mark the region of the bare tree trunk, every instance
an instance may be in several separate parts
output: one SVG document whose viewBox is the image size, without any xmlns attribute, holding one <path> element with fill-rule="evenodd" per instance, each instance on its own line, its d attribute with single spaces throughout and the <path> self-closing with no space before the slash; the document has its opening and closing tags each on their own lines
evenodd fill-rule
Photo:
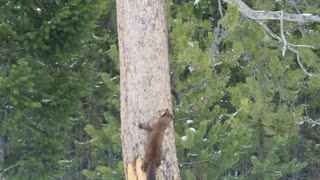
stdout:
<svg viewBox="0 0 320 180">
<path fill-rule="evenodd" d="M 141 165 L 145 154 L 147 139 L 147 133 L 137 127 L 141 123 L 151 123 L 156 121 L 157 112 L 162 109 L 171 109 L 170 79 L 169 74 L 168 51 L 168 46 L 166 20 L 166 0 L 117 0 L 118 37 L 119 41 L 120 65 L 120 73 L 121 79 L 120 83 L 121 101 L 121 132 L 124 167 L 125 166 L 126 179 L 145 179 L 145 175 L 141 170 Z M 157 176 L 163 179 L 179 179 L 179 174 L 176 155 L 173 126 L 172 122 L 165 132 L 164 140 L 162 147 L 161 165 L 158 169 Z"/>
<path fill-rule="evenodd" d="M 305 148 L 306 136 L 305 138 L 306 125 L 304 124 L 303 123 L 300 127 L 300 137 L 299 141 L 297 145 L 297 160 L 300 162 L 305 162 Z M 296 175 L 296 178 L 299 179 L 304 179 L 305 177 L 305 168 L 301 169 Z"/>
<path fill-rule="evenodd" d="M 5 144 L 5 139 L 3 135 L 1 133 L 0 136 L 0 163 L 3 163 L 4 162 L 5 152 L 5 146 L 4 148 Z"/>
<path fill-rule="evenodd" d="M 0 164 L 3 163 L 4 163 L 5 157 L 5 140 L 4 135 L 0 134 Z M 0 173 L 0 180 L 3 180 L 4 178 L 1 172 Z"/>
</svg>

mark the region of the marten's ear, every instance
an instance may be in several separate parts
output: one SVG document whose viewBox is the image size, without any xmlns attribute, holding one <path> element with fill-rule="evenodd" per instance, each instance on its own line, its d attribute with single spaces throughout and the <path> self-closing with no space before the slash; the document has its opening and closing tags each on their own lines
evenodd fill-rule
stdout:
<svg viewBox="0 0 320 180">
<path fill-rule="evenodd" d="M 166 117 L 170 116 L 172 119 L 173 117 L 173 116 L 168 109 L 166 109 L 163 111 L 162 112 L 160 116 L 161 117 L 168 116 Z"/>
<path fill-rule="evenodd" d="M 162 111 L 160 116 L 162 117 L 166 115 L 168 113 L 170 113 L 168 109 L 164 109 L 166 110 Z"/>
</svg>

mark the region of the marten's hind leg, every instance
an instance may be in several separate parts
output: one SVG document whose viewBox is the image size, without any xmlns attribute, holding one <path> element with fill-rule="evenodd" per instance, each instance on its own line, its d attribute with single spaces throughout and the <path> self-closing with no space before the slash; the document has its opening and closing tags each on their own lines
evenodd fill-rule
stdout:
<svg viewBox="0 0 320 180">
<path fill-rule="evenodd" d="M 141 166 L 141 170 L 145 172 L 147 172 L 148 164 L 149 163 L 144 162 Z"/>
</svg>

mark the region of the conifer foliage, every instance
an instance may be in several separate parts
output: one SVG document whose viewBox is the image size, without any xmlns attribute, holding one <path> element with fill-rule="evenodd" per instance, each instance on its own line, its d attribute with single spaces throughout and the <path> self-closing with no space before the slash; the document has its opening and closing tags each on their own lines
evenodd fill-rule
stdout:
<svg viewBox="0 0 320 180">
<path fill-rule="evenodd" d="M 317 26 L 309 24 L 301 25 L 294 23 L 285 23 L 282 27 L 288 41 L 293 44 L 306 44 L 296 50 L 300 52 L 299 57 L 306 69 L 299 66 L 297 55 L 292 52 L 283 50 L 284 45 L 271 35 L 276 34 L 281 37 L 280 21 L 267 21 L 264 26 L 239 13 L 238 6 L 230 4 L 212 4 L 212 1 L 180 1 L 173 6 L 173 10 L 169 19 L 171 31 L 170 41 L 171 63 L 175 73 L 175 88 L 179 95 L 180 103 L 175 106 L 175 126 L 181 171 L 186 179 L 232 179 L 236 178 L 245 179 L 289 179 L 293 178 L 318 177 L 318 172 L 310 163 L 318 162 L 317 158 L 313 160 L 306 158 L 316 152 L 310 149 L 309 143 L 315 145 L 320 143 L 311 137 L 308 131 L 317 132 L 317 128 L 310 128 L 310 124 L 306 123 L 304 119 L 316 116 L 310 114 L 318 105 L 313 104 L 311 99 L 317 99 L 316 95 L 310 99 L 309 92 L 318 86 L 319 77 L 309 76 L 304 71 L 306 70 L 319 75 L 318 51 L 319 45 L 314 43 L 310 36 L 318 39 L 319 35 Z M 309 6 L 280 1 L 267 3 L 261 3 L 250 1 L 245 1 L 251 8 L 259 10 L 280 10 L 297 13 L 306 10 L 313 10 L 320 5 L 316 3 Z M 316 127 L 315 120 L 313 126 Z"/>
<path fill-rule="evenodd" d="M 80 98 L 88 79 L 87 75 L 89 59 L 84 57 L 84 53 L 88 48 L 87 43 L 92 37 L 96 21 L 103 11 L 105 6 L 104 1 L 94 0 L 42 1 L 36 0 L 26 1 L 1 1 L 0 8 L 0 40 L 1 44 L 0 53 L 0 99 L 1 135 L 5 140 L 5 156 L 1 165 L 2 173 L 8 179 L 45 179 L 62 176 L 64 172 L 63 164 L 73 160 L 63 159 L 71 152 L 66 141 L 77 121 L 76 113 L 80 108 Z"/>
<path fill-rule="evenodd" d="M 318 22 L 300 23 L 275 20 L 255 21 L 239 12 L 239 7 L 226 1 L 196 0 L 168 0 L 169 54 L 170 58 L 175 134 L 178 160 L 182 179 L 311 179 L 320 179 L 320 131 L 319 127 L 320 49 L 320 27 Z M 119 105 L 119 73 L 115 11 L 115 0 L 11 0 L 0 2 L 0 175 L 10 179 L 124 179 L 121 149 Z M 296 14 L 308 14 L 319 15 L 320 4 L 317 0 L 299 1 L 261 1 L 243 0 L 252 10 L 281 11 Z"/>
</svg>

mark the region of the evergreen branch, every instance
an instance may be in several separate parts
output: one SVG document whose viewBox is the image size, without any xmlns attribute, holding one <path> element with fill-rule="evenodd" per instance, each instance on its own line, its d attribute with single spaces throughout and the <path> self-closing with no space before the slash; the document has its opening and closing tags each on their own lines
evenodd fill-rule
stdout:
<svg viewBox="0 0 320 180">
<path fill-rule="evenodd" d="M 5 173 L 10 170 L 18 166 L 19 166 L 19 162 L 16 163 L 10 166 L 5 169 L 3 169 L 0 171 Z"/>
<path fill-rule="evenodd" d="M 226 34 L 223 28 L 219 26 L 221 25 L 218 23 L 217 27 L 214 28 L 214 37 L 215 37 L 214 41 L 211 46 L 211 53 L 210 58 L 212 66 L 212 67 L 215 74 L 216 72 L 215 66 L 217 65 L 215 61 L 216 55 L 217 57 L 220 53 L 219 50 L 219 46 L 222 40 Z M 221 3 L 221 0 L 218 0 L 218 8 L 221 18 L 225 17 L 224 16 Z"/>
<path fill-rule="evenodd" d="M 248 18 L 256 20 L 281 20 L 281 16 L 283 15 L 283 20 L 297 22 L 305 23 L 308 22 L 320 22 L 320 16 L 316 15 L 308 14 L 297 14 L 285 13 L 284 11 L 282 15 L 281 11 L 257 11 L 253 10 L 249 7 L 241 0 L 222 0 L 225 2 L 229 4 L 234 3 L 232 4 L 237 4 L 239 7 L 239 11 L 248 17 Z"/>
<path fill-rule="evenodd" d="M 218 23 L 218 26 L 214 28 L 214 37 L 215 37 L 214 41 L 211 46 L 211 53 L 210 58 L 213 70 L 216 74 L 216 71 L 215 66 L 218 65 L 219 61 L 217 64 L 215 60 L 218 55 L 220 54 L 219 50 L 219 46 L 222 41 L 227 35 L 226 31 Z"/>
<path fill-rule="evenodd" d="M 191 119 L 187 117 L 186 118 L 182 118 L 175 120 L 175 122 L 182 121 L 186 121 Z"/>
<path fill-rule="evenodd" d="M 206 160 L 194 161 L 190 162 L 186 162 L 178 163 L 181 165 L 188 165 L 199 164 L 209 162 L 215 160 L 213 159 L 208 159 Z"/>
</svg>

